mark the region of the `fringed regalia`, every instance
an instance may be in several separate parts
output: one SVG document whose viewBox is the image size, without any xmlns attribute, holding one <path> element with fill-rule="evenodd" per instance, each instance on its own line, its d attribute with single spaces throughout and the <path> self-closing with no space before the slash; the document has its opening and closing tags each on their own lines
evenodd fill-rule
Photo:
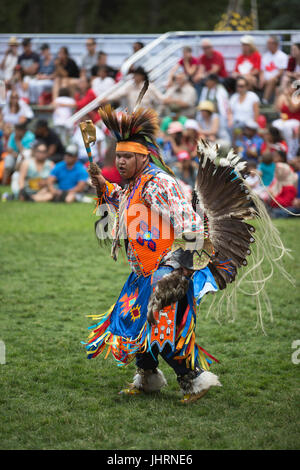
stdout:
<svg viewBox="0 0 300 470">
<path fill-rule="evenodd" d="M 99 195 L 98 206 L 106 205 L 106 213 L 112 213 L 115 220 L 113 230 L 112 257 L 116 260 L 123 239 L 129 262 L 132 270 L 115 304 L 104 314 L 91 316 L 94 322 L 86 346 L 88 358 L 94 358 L 102 352 L 111 353 L 119 365 L 126 365 L 135 358 L 137 369 L 130 391 L 156 391 L 166 384 L 163 374 L 157 367 L 159 353 L 174 370 L 186 402 L 196 400 L 213 385 L 221 385 L 217 376 L 207 371 L 215 358 L 195 341 L 196 307 L 206 293 L 225 289 L 231 283 L 236 284 L 237 271 L 248 265 L 247 257 L 251 255 L 250 247 L 254 242 L 254 227 L 249 223 L 249 219 L 267 217 L 243 177 L 244 165 L 231 150 L 226 160 L 219 160 L 216 146 L 211 146 L 202 140 L 198 147 L 199 169 L 192 202 L 187 200 L 173 174 L 161 158 L 155 139 L 158 129 L 158 119 L 154 111 L 137 107 L 132 114 L 123 113 L 117 114 L 109 105 L 99 111 L 103 121 L 117 141 L 117 151 L 130 151 L 149 155 L 149 163 L 141 174 L 123 188 L 107 182 Z M 96 224 L 96 233 L 100 240 L 104 238 L 103 232 L 107 229 L 102 216 Z M 137 213 L 131 210 L 137 205 L 142 209 L 142 217 L 137 219 Z M 277 247 L 279 237 L 272 231 L 273 243 Z M 257 281 L 259 286 L 264 282 L 263 278 Z"/>
</svg>

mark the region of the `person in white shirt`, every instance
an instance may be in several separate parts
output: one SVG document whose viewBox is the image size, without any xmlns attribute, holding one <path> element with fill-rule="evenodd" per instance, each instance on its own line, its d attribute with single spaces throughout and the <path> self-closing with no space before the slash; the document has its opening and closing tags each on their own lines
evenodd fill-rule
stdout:
<svg viewBox="0 0 300 470">
<path fill-rule="evenodd" d="M 231 97 L 229 101 L 230 106 L 228 123 L 229 121 L 229 127 L 234 128 L 240 128 L 244 126 L 247 121 L 252 120 L 257 121 L 259 114 L 259 97 L 253 92 L 248 90 L 248 82 L 243 76 L 237 79 L 236 88 L 237 86 L 237 91 Z"/>
<path fill-rule="evenodd" d="M 16 37 L 11 37 L 9 40 L 8 44 L 8 48 L 5 53 L 2 61 L 0 65 L 1 74 L 0 78 L 4 79 L 5 83 L 9 83 L 13 76 L 15 67 L 17 65 L 18 57 L 18 49 L 19 43 Z"/>
<path fill-rule="evenodd" d="M 72 125 L 68 124 L 68 121 L 74 112 L 76 108 L 76 103 L 75 99 L 70 96 L 70 90 L 67 88 L 60 88 L 57 99 L 56 97 L 52 104 L 54 111 L 52 117 L 53 125 L 58 133 L 64 145 L 66 146 L 69 138 Z"/>
<path fill-rule="evenodd" d="M 279 84 L 281 77 L 287 67 L 288 61 L 288 56 L 284 52 L 279 49 L 279 39 L 275 36 L 270 36 L 267 42 L 267 52 L 263 55 L 260 75 L 259 86 L 263 91 L 263 95 L 262 102 L 267 105 L 270 101 L 277 85 Z"/>
<path fill-rule="evenodd" d="M 96 95 L 97 96 L 98 96 L 107 91 L 115 84 L 115 82 L 113 78 L 108 76 L 108 71 L 107 66 L 103 65 L 98 67 L 97 77 L 92 80 L 92 88 Z"/>
</svg>

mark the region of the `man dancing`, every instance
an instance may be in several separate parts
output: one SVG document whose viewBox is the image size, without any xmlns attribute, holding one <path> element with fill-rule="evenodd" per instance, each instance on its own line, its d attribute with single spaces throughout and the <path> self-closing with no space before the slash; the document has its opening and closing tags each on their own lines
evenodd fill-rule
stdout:
<svg viewBox="0 0 300 470">
<path fill-rule="evenodd" d="M 97 165 L 91 163 L 89 169 L 92 181 L 97 190 L 99 207 L 113 212 L 115 219 L 113 230 L 112 256 L 115 261 L 123 242 L 132 271 L 128 278 L 116 303 L 105 314 L 92 316 L 96 323 L 90 327 L 92 331 L 86 345 L 88 358 L 94 358 L 107 347 L 106 357 L 111 352 L 119 365 L 127 364 L 135 357 L 137 369 L 132 385 L 121 392 L 128 394 L 158 391 L 167 383 L 163 374 L 158 368 L 158 355 L 162 357 L 175 372 L 183 395 L 182 403 L 189 403 L 198 400 L 213 386 L 221 386 L 217 376 L 208 370 L 212 361 L 218 361 L 197 344 L 195 336 L 196 316 L 196 306 L 207 292 L 225 289 L 229 292 L 227 300 L 235 299 L 234 291 L 225 288 L 232 282 L 235 289 L 246 275 L 235 281 L 238 269 L 248 265 L 246 257 L 251 255 L 250 244 L 254 242 L 254 227 L 247 222 L 255 217 L 262 228 L 262 238 L 259 242 L 259 260 L 253 255 L 254 268 L 250 269 L 252 286 L 258 290 L 253 295 L 259 296 L 262 284 L 271 276 L 264 277 L 260 270 L 260 266 L 265 256 L 286 275 L 276 260 L 280 260 L 286 251 L 268 215 L 259 199 L 252 193 L 242 176 L 244 165 L 232 151 L 217 163 L 217 148 L 200 141 L 198 146 L 199 168 L 192 203 L 187 200 L 173 174 L 161 158 L 155 138 L 159 128 L 157 115 L 150 109 L 138 108 L 142 93 L 132 114 L 115 112 L 109 105 L 98 110 L 103 122 L 116 140 L 116 165 L 126 184 L 124 188 L 106 181 Z M 105 217 L 96 222 L 96 234 L 100 240 L 107 227 Z"/>
<path fill-rule="evenodd" d="M 200 300 L 204 291 L 218 290 L 210 270 L 206 267 L 210 258 L 201 254 L 204 241 L 208 239 L 208 234 L 201 219 L 181 190 L 171 171 L 161 159 L 155 139 L 158 128 L 158 118 L 152 110 L 142 108 L 129 115 L 125 113 L 120 117 L 109 107 L 99 110 L 104 123 L 117 140 L 116 153 L 116 166 L 126 184 L 125 189 L 106 181 L 97 167 L 91 163 L 90 171 L 91 176 L 102 202 L 110 205 L 116 213 L 112 256 L 116 260 L 121 238 L 125 240 L 125 248 L 132 271 L 115 305 L 106 313 L 98 318 L 102 320 L 96 325 L 87 345 L 88 357 L 95 357 L 107 346 L 119 363 L 126 364 L 136 357 L 137 372 L 132 385 L 122 393 L 131 393 L 158 391 L 166 384 L 165 376 L 158 368 L 158 354 L 175 370 L 186 403 L 200 398 L 212 385 L 221 385 L 217 376 L 208 371 L 211 356 L 195 343 L 196 299 Z M 205 269 L 194 271 L 200 264 Z M 195 290 L 195 276 L 197 281 Z"/>
</svg>

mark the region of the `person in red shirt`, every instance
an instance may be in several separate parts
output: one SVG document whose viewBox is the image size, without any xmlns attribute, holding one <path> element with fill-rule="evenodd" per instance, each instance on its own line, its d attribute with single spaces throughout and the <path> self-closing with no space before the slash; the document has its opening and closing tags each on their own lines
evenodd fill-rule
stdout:
<svg viewBox="0 0 300 470">
<path fill-rule="evenodd" d="M 204 80 L 208 75 L 212 74 L 216 74 L 219 78 L 223 78 L 223 79 L 227 77 L 227 73 L 223 56 L 220 52 L 214 50 L 212 43 L 209 39 L 204 39 L 201 44 L 203 50 L 203 54 L 199 57 L 198 64 L 198 70 L 193 79 L 194 83 L 198 83 Z"/>
<path fill-rule="evenodd" d="M 248 35 L 246 35 L 241 38 L 242 54 L 238 56 L 236 62 L 234 71 L 232 73 L 232 77 L 236 78 L 240 76 L 244 77 L 249 83 L 250 87 L 255 88 L 258 86 L 258 80 L 261 67 L 261 57 L 260 53 L 256 49 L 253 37 Z"/>
<path fill-rule="evenodd" d="M 77 88 L 78 91 L 74 94 L 74 98 L 76 102 L 76 111 L 80 110 L 95 99 L 96 99 L 96 95 L 91 87 L 90 79 L 83 75 L 78 81 Z M 96 109 L 88 113 L 90 118 L 93 122 L 93 123 L 97 122 L 100 118 Z"/>
<path fill-rule="evenodd" d="M 191 80 L 192 80 L 197 70 L 198 66 L 198 61 L 192 54 L 192 48 L 188 46 L 187 46 L 183 48 L 183 56 L 175 65 L 171 70 L 168 81 L 167 87 L 169 87 L 173 85 L 173 80 L 176 73 L 180 67 L 182 68 L 187 77 Z"/>
<path fill-rule="evenodd" d="M 277 208 L 279 204 L 286 208 L 293 206 L 293 202 L 297 195 L 297 190 L 298 176 L 288 164 L 279 162 L 281 163 L 276 163 L 275 177 L 274 181 L 269 188 L 269 190 L 273 197 L 273 199 L 270 199 L 269 204 L 272 208 Z"/>
</svg>

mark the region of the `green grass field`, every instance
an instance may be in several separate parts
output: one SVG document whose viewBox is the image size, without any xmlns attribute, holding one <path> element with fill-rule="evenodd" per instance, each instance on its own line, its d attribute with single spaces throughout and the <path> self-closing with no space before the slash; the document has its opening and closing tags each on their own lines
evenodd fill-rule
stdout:
<svg viewBox="0 0 300 470">
<path fill-rule="evenodd" d="M 299 365 L 292 363 L 292 341 L 300 340 L 299 321 L 299 288 L 294 288 L 276 273 L 269 285 L 269 293 L 273 306 L 274 322 L 265 317 L 266 336 L 256 326 L 255 305 L 250 298 L 240 298 L 240 311 L 234 324 L 224 321 L 220 325 L 212 315 L 206 318 L 206 312 L 212 297 L 206 296 L 198 316 L 197 333 L 198 342 L 221 361 L 211 369 L 218 375 L 224 387 L 212 389 L 202 400 L 189 406 L 180 404 L 180 394 L 175 375 L 165 362 L 159 362 L 169 384 L 159 395 L 128 397 L 118 395 L 118 391 L 132 379 L 135 369 L 133 362 L 127 367 L 118 367 L 112 357 L 87 360 L 81 341 L 87 338 L 90 319 L 85 315 L 104 312 L 116 299 L 129 272 L 126 261 L 113 262 L 108 253 L 99 248 L 94 236 L 92 206 L 87 204 L 53 204 L 37 205 L 30 203 L 6 202 L 0 204 L 1 275 L 0 294 L 0 338 L 6 345 L 6 363 L 0 366 L 0 449 L 147 449 L 151 450 L 236 449 L 299 449 Z M 299 220 L 276 220 L 285 244 L 293 250 L 294 260 L 286 259 L 285 267 L 294 277 L 299 279 Z"/>
</svg>

